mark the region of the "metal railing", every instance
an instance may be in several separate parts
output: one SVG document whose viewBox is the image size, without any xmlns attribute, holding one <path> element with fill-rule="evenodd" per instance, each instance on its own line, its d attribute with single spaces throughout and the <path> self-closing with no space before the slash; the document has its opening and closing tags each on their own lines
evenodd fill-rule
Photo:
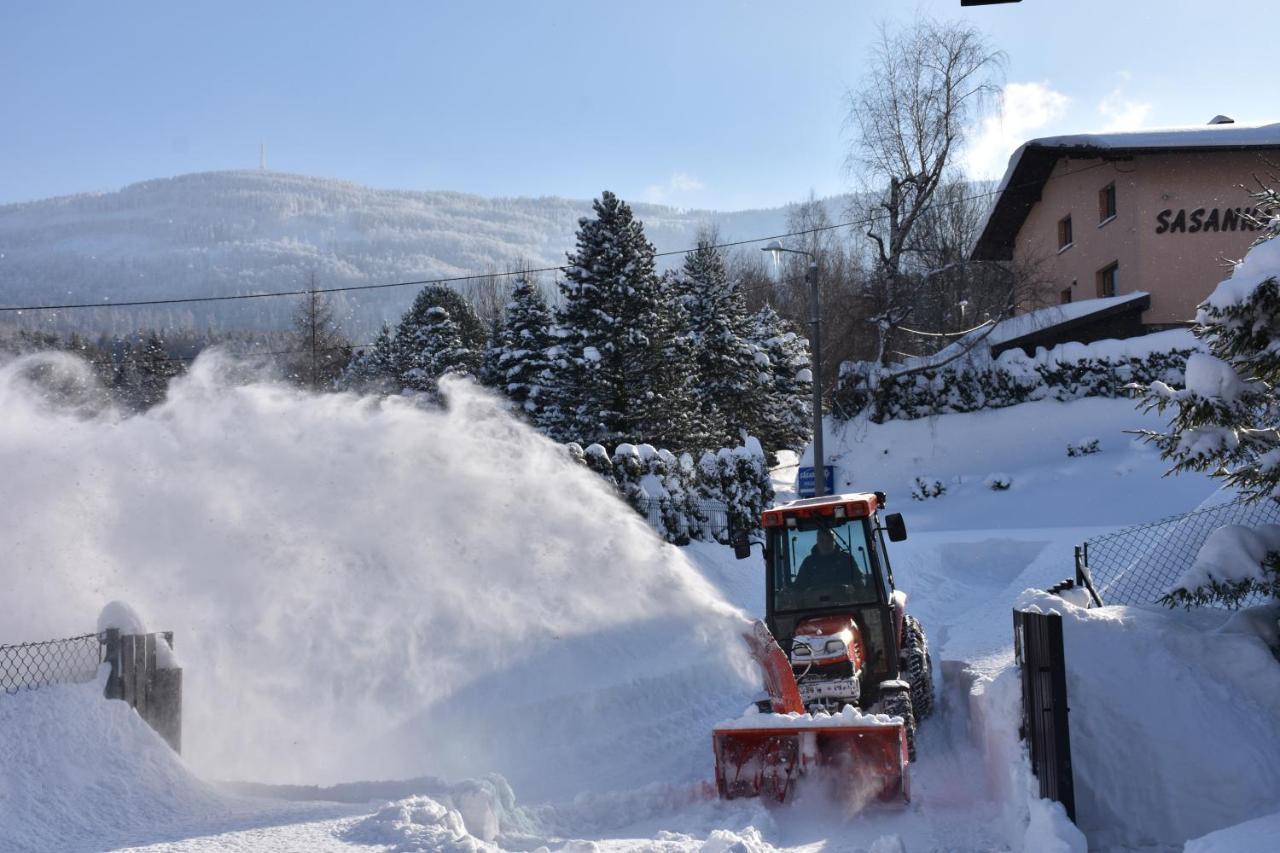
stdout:
<svg viewBox="0 0 1280 853">
<path fill-rule="evenodd" d="M 1253 526 L 1280 521 L 1280 503 L 1270 500 L 1251 502 L 1237 500 L 1131 527 L 1086 541 L 1076 549 L 1078 573 L 1092 580 L 1093 587 L 1106 604 L 1145 604 L 1157 602 L 1193 564 L 1200 548 L 1213 530 L 1228 524 Z M 1263 603 L 1264 597 L 1255 593 L 1243 600 L 1242 605 L 1247 606 Z"/>
<path fill-rule="evenodd" d="M 74 683 L 91 681 L 95 677 L 98 666 L 104 661 L 104 647 L 99 634 L 86 634 L 69 638 L 12 645 L 0 645 L 0 691 L 10 694 L 58 683 Z"/>
</svg>

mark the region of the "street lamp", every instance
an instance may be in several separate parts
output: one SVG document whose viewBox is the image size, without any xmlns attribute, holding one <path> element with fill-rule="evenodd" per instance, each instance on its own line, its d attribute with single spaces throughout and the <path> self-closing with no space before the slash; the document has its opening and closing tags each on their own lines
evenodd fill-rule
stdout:
<svg viewBox="0 0 1280 853">
<path fill-rule="evenodd" d="M 782 253 L 803 255 L 810 260 L 806 275 L 806 281 L 810 289 L 810 321 L 811 329 L 810 342 L 813 403 L 814 493 L 816 498 L 825 495 L 825 470 L 823 450 L 822 411 L 822 392 L 820 362 L 820 317 L 817 260 L 813 253 L 801 250 L 785 248 L 779 240 L 773 240 L 761 250 L 771 253 L 776 265 Z"/>
</svg>

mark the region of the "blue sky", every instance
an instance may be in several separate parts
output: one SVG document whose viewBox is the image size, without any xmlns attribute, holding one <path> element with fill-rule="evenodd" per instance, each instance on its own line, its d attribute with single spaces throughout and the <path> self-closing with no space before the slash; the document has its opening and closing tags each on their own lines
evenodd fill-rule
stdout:
<svg viewBox="0 0 1280 853">
<path fill-rule="evenodd" d="M 1252 121 L 1280 119 L 1280 93 L 1265 72 L 1262 4 L 1228 0 L 1027 0 L 1015 5 L 961 9 L 958 0 L 853 0 L 788 4 L 723 0 L 668 2 L 307 2 L 5 2 L 0 11 L 0 203 L 116 188 L 138 180 L 192 172 L 257 166 L 261 140 L 271 169 L 347 179 L 380 187 L 455 190 L 490 195 L 555 195 L 586 198 L 607 187 L 630 199 L 721 209 L 768 206 L 853 187 L 844 171 L 844 92 L 858 84 L 877 22 L 903 22 L 919 14 L 973 20 L 1008 57 L 1006 114 L 978 127 L 968 161 L 977 173 L 997 177 L 1016 142 L 1032 135 L 1203 123 L 1217 112 Z"/>
</svg>

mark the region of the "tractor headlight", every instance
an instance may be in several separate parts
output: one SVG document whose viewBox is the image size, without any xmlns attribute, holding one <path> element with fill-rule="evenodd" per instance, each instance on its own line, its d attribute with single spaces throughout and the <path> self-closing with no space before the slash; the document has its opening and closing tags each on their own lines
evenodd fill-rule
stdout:
<svg viewBox="0 0 1280 853">
<path fill-rule="evenodd" d="M 825 652 L 833 654 L 841 654 L 845 652 L 847 648 L 845 642 L 839 639 L 833 639 L 827 641 L 825 645 Z"/>
<path fill-rule="evenodd" d="M 792 646 L 792 657 L 811 657 L 813 653 L 812 648 L 806 643 L 802 641 L 795 641 Z"/>
</svg>

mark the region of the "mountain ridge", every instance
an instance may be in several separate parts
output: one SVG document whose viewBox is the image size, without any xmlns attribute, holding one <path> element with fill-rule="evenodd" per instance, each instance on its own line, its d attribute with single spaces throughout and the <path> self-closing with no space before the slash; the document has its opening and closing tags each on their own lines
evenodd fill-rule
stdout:
<svg viewBox="0 0 1280 853">
<path fill-rule="evenodd" d="M 304 289 L 313 281 L 320 288 L 461 276 L 525 266 L 559 266 L 573 247 L 578 218 L 591 214 L 591 201 L 558 197 L 490 197 L 460 192 L 374 188 L 346 180 L 257 170 L 231 170 L 193 173 L 137 182 L 112 191 L 79 193 L 0 206 L 0 305 L 20 305 L 143 300 L 205 295 L 219 296 Z M 21 325 L 116 332 L 140 328 L 284 328 L 295 306 L 284 298 L 231 303 L 53 312 L 9 318 Z M 659 252 L 692 248 L 700 228 L 714 225 L 726 242 L 784 232 L 789 207 L 737 211 L 685 210 L 637 201 L 632 206 Z M 398 316 L 414 295 L 414 288 L 335 295 L 335 307 L 356 335 Z M 842 199 L 825 200 L 834 216 L 841 212 Z"/>
</svg>

